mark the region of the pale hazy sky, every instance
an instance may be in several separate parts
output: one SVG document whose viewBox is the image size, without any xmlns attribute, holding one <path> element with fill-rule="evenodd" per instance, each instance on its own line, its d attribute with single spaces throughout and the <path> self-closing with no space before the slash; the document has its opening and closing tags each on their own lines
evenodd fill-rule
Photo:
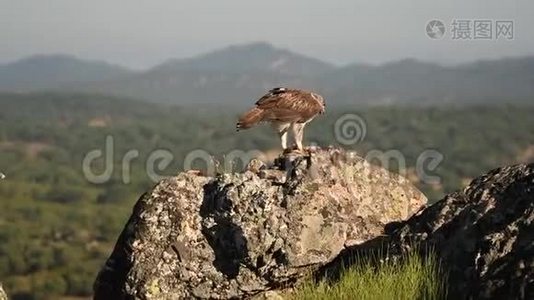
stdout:
<svg viewBox="0 0 534 300">
<path fill-rule="evenodd" d="M 229 45 L 265 40 L 276 46 L 286 48 L 331 62 L 343 64 L 353 62 L 379 63 L 409 57 L 449 64 L 480 59 L 534 54 L 534 0 L 425 0 L 403 1 L 308 0 L 288 1 L 277 0 L 261 1 L 244 0 L 194 1 L 162 0 L 0 0 L 0 64 L 26 56 L 39 53 L 66 53 L 85 58 L 104 60 L 137 68 L 149 67 L 170 58 L 187 57 Z M 455 19 L 514 20 L 514 39 L 458 41 L 451 38 L 451 23 Z M 425 35 L 425 25 L 431 19 L 439 19 L 445 22 L 447 33 L 441 40 L 432 40 Z"/>
</svg>

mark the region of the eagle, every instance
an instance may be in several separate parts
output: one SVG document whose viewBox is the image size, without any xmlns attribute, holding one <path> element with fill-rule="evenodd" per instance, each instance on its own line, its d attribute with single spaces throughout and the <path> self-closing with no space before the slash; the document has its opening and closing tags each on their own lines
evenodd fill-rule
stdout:
<svg viewBox="0 0 534 300">
<path fill-rule="evenodd" d="M 270 90 L 255 103 L 255 107 L 243 114 L 239 119 L 236 126 L 237 131 L 250 128 L 260 123 L 267 122 L 277 131 L 281 141 L 281 145 L 284 151 L 289 150 L 287 142 L 288 131 L 290 130 L 293 136 L 294 144 L 299 151 L 303 151 L 302 141 L 303 137 L 303 131 L 306 124 L 312 120 L 319 114 L 325 113 L 325 102 L 322 96 L 314 92 L 297 89 L 291 89 L 283 87 L 278 87 Z"/>
</svg>

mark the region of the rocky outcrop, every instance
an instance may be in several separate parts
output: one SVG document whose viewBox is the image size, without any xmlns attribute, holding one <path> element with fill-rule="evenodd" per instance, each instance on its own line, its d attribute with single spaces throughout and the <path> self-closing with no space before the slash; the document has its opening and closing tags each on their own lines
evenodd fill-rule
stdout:
<svg viewBox="0 0 534 300">
<path fill-rule="evenodd" d="M 469 186 L 462 191 L 451 194 L 408 220 L 387 228 L 392 246 L 404 251 L 417 244 L 423 249 L 434 249 L 441 259 L 443 265 L 448 272 L 449 299 L 534 299 L 534 164 L 524 164 L 497 169 L 472 181 Z"/>
<path fill-rule="evenodd" d="M 404 178 L 372 165 L 352 153 L 337 149 L 315 150 L 310 156 L 288 155 L 280 158 L 271 166 L 265 166 L 257 161 L 253 162 L 243 174 L 224 174 L 211 178 L 188 172 L 163 180 L 138 201 L 128 222 L 120 236 L 113 252 L 98 276 L 94 285 L 95 299 L 115 299 L 242 298 L 294 283 L 317 268 L 329 263 L 343 250 L 382 235 L 385 223 L 406 219 L 426 204 L 426 198 Z"/>
<path fill-rule="evenodd" d="M 1 282 L 0 284 L 0 300 L 8 300 L 8 297 L 2 286 Z"/>
</svg>

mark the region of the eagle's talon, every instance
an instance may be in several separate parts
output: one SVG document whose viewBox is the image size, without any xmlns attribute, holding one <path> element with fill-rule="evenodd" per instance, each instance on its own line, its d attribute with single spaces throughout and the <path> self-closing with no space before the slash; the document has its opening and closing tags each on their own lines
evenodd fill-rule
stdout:
<svg viewBox="0 0 534 300">
<path fill-rule="evenodd" d="M 291 148 L 287 148 L 283 150 L 283 154 L 288 154 L 293 152 L 293 149 Z"/>
<path fill-rule="evenodd" d="M 304 155 L 308 153 L 309 152 L 304 149 L 300 149 L 296 147 L 290 147 L 292 148 L 287 148 L 283 150 L 283 154 L 286 155 L 294 154 L 299 155 Z"/>
<path fill-rule="evenodd" d="M 309 155 L 309 152 L 305 149 L 293 148 L 295 149 L 292 149 L 290 153 L 292 154 L 301 155 Z"/>
</svg>

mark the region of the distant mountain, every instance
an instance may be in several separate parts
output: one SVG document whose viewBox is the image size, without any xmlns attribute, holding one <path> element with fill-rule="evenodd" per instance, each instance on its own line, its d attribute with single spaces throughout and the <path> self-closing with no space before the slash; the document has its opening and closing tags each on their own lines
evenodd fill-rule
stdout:
<svg viewBox="0 0 534 300">
<path fill-rule="evenodd" d="M 0 91 L 26 91 L 56 88 L 78 83 L 85 83 L 110 80 L 111 79 L 124 76 L 130 73 L 130 71 L 121 67 L 98 61 L 82 60 L 72 56 L 71 55 L 38 55 L 27 58 L 5 65 L 0 65 Z"/>
<path fill-rule="evenodd" d="M 379 66 L 353 65 L 338 69 L 330 73 L 321 75 L 316 81 L 316 85 L 322 88 L 327 95 L 342 102 L 355 103 L 362 103 L 395 104 L 401 103 L 438 104 L 455 103 L 459 104 L 482 103 L 523 102 L 534 103 L 534 57 L 508 58 L 490 61 L 482 61 L 451 67 L 444 67 L 439 65 L 408 59 Z"/>
<path fill-rule="evenodd" d="M 274 47 L 265 43 L 253 43 L 244 45 L 233 46 L 188 59 L 171 60 L 142 73 L 97 84 L 77 86 L 71 90 L 95 92 L 140 98 L 155 102 L 186 103 L 240 103 L 249 102 L 274 86 L 289 85 L 305 87 L 310 87 L 313 78 L 327 72 L 333 71 L 335 67 L 319 60 Z"/>
<path fill-rule="evenodd" d="M 84 87 L 85 91 L 89 91 L 141 98 L 151 101 L 171 103 L 204 103 L 209 102 L 235 104 L 249 104 L 268 89 L 277 86 L 291 86 L 314 89 L 323 94 L 330 103 L 351 104 L 401 104 L 406 103 L 426 105 L 446 104 L 500 103 L 507 102 L 534 103 L 534 57 L 511 58 L 489 61 L 482 61 L 449 67 L 408 59 L 376 66 L 360 64 L 338 67 L 262 43 L 231 47 L 189 59 L 171 61 L 137 75 Z"/>
<path fill-rule="evenodd" d="M 311 76 L 320 74 L 334 69 L 334 66 L 328 63 L 283 49 L 276 48 L 267 43 L 259 42 L 248 44 L 228 47 L 209 53 L 188 59 L 178 59 L 168 61 L 154 68 L 150 73 L 161 73 L 183 71 L 219 71 L 232 73 L 241 72 L 250 72 L 255 71 L 270 72 L 287 75 L 302 76 Z"/>
<path fill-rule="evenodd" d="M 488 61 L 483 61 L 448 67 L 409 59 L 378 65 L 354 64 L 340 67 L 264 43 L 253 43 L 229 47 L 191 58 L 170 60 L 146 71 L 133 72 L 104 63 L 83 61 L 67 56 L 41 56 L 20 61 L 0 68 L 0 90 L 25 90 L 48 89 L 73 92 L 87 92 L 132 97 L 153 102 L 188 104 L 199 103 L 250 104 L 267 90 L 276 86 L 288 86 L 312 89 L 324 94 L 329 103 L 352 104 L 458 104 L 514 102 L 518 103 L 534 103 L 534 57 L 510 58 Z"/>
</svg>

